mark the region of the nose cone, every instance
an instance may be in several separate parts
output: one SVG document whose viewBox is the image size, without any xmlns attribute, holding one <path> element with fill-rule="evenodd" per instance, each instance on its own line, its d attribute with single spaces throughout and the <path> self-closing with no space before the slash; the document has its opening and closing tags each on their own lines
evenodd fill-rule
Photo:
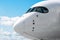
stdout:
<svg viewBox="0 0 60 40">
<path fill-rule="evenodd" d="M 25 24 L 26 19 L 30 17 L 30 16 L 34 14 L 30 13 L 27 13 L 29 14 L 25 14 L 21 17 L 20 18 L 14 25 L 14 29 L 16 32 L 21 34 L 24 30 Z"/>
<path fill-rule="evenodd" d="M 14 25 L 14 30 L 18 33 L 19 33 L 23 32 L 24 28 L 23 30 L 24 24 L 23 22 L 19 22 Z"/>
<path fill-rule="evenodd" d="M 27 19 L 33 14 L 28 13 L 30 14 L 24 14 L 14 25 L 14 30 L 18 33 L 22 34 L 24 32 L 22 31 L 26 31 L 24 29 L 25 25 L 25 21 L 27 21 Z"/>
</svg>

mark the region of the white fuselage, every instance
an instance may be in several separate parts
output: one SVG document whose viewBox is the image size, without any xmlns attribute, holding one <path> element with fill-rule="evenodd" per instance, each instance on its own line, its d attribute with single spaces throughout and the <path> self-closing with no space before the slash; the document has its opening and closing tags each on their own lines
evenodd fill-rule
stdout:
<svg viewBox="0 0 60 40">
<path fill-rule="evenodd" d="M 28 38 L 35 39 L 48 39 L 46 38 L 51 39 L 55 39 L 60 38 L 60 2 L 58 1 L 53 1 L 55 2 L 49 1 L 42 1 L 44 2 L 40 2 L 32 6 L 31 8 L 42 6 L 40 7 L 45 7 L 49 10 L 47 11 L 49 12 L 45 13 L 40 12 L 42 13 L 33 11 L 32 12 L 28 12 L 22 16 L 21 17 L 14 25 L 14 28 L 16 32 Z"/>
</svg>

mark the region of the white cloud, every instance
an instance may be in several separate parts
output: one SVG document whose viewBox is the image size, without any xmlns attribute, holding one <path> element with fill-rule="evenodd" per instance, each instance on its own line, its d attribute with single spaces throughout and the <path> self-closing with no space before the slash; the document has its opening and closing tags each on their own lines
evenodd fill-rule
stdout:
<svg viewBox="0 0 60 40">
<path fill-rule="evenodd" d="M 11 32 L 5 31 L 2 29 L 0 29 L 0 35 L 7 35 L 11 34 Z"/>
<path fill-rule="evenodd" d="M 16 36 L 20 36 L 14 31 L 12 32 L 4 31 L 4 29 L 0 28 L 0 35 L 5 36 L 10 36 L 8 35 Z"/>
<path fill-rule="evenodd" d="M 12 26 L 20 17 L 13 17 L 1 16 L 0 19 L 0 25 L 8 26 Z"/>
<path fill-rule="evenodd" d="M 0 29 L 0 34 L 3 34 L 3 29 Z"/>
<path fill-rule="evenodd" d="M 4 37 L 4 36 L 8 36 L 12 33 L 10 32 L 5 31 L 2 29 L 0 29 L 0 38 L 5 38 Z M 1 37 L 1 36 L 2 36 L 3 37 Z"/>
</svg>

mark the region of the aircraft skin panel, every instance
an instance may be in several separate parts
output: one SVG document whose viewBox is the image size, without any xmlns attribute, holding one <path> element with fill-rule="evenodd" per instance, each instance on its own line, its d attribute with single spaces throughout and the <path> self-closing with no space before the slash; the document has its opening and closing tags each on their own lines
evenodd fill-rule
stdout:
<svg viewBox="0 0 60 40">
<path fill-rule="evenodd" d="M 59 40 L 60 38 L 60 3 L 58 2 L 53 3 L 55 2 L 51 3 L 50 5 L 50 3 L 46 4 L 48 3 L 41 5 L 43 6 L 47 8 L 48 8 L 49 12 L 48 13 L 44 13 L 34 12 L 30 12 L 26 14 L 23 15 L 20 19 L 14 26 L 15 31 L 20 34 L 28 38 L 35 39 L 44 39 L 49 40 L 47 39 L 51 40 L 49 39 L 53 40 L 51 39 L 55 40 L 55 39 Z M 32 8 L 36 6 L 35 4 L 34 6 L 30 7 Z M 42 3 L 41 2 L 41 4 L 42 4 Z M 38 6 L 39 6 L 39 5 L 38 4 Z"/>
<path fill-rule="evenodd" d="M 60 35 L 56 35 L 58 33 L 59 34 L 60 31 L 59 30 L 60 30 L 60 27 L 59 27 L 60 25 L 57 27 L 56 23 L 57 24 L 57 20 L 58 20 L 58 14 L 57 14 L 54 11 L 52 11 L 52 9 L 51 10 L 52 12 L 46 14 L 34 13 L 34 15 L 33 15 L 29 19 L 26 19 L 26 20 L 29 20 L 27 21 L 28 23 L 25 23 L 25 32 L 30 35 L 38 38 L 47 38 L 48 37 L 48 38 L 53 38 L 54 37 L 54 38 Z M 56 30 L 59 31 L 59 32 L 56 32 Z M 56 11 L 54 8 L 53 9 Z M 38 15 L 38 17 L 36 15 Z M 33 22 L 33 20 L 35 21 Z M 33 23 L 35 23 L 34 25 Z M 53 36 L 54 34 L 55 36 Z M 53 33 L 56 33 L 56 34 Z M 31 25 L 33 25 L 31 26 Z M 31 19 L 30 19 L 31 18 Z M 26 21 L 25 22 L 26 22 Z M 29 24 L 28 24 L 29 23 Z M 34 28 L 33 28 L 34 27 Z M 58 30 L 57 29 L 58 29 Z M 38 34 L 39 34 L 39 35 Z M 50 36 L 50 37 L 49 36 Z M 51 37 L 52 36 L 52 37 Z M 60 37 L 59 38 L 60 38 Z"/>
</svg>

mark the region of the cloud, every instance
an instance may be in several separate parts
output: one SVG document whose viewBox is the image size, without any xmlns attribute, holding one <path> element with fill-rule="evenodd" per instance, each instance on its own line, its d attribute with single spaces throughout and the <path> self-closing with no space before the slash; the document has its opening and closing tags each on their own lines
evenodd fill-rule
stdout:
<svg viewBox="0 0 60 40">
<path fill-rule="evenodd" d="M 3 34 L 3 29 L 0 29 L 0 34 Z"/>
<path fill-rule="evenodd" d="M 0 25 L 8 26 L 12 26 L 20 17 L 13 17 L 1 16 L 0 19 Z"/>
<path fill-rule="evenodd" d="M 14 31 L 12 32 L 6 31 L 4 31 L 4 29 L 0 28 L 0 37 L 1 35 L 4 36 L 21 36 Z"/>
<path fill-rule="evenodd" d="M 0 35 L 7 35 L 11 34 L 11 32 L 5 31 L 2 29 L 0 29 Z M 13 31 L 13 33 L 14 33 L 14 32 Z"/>
</svg>

